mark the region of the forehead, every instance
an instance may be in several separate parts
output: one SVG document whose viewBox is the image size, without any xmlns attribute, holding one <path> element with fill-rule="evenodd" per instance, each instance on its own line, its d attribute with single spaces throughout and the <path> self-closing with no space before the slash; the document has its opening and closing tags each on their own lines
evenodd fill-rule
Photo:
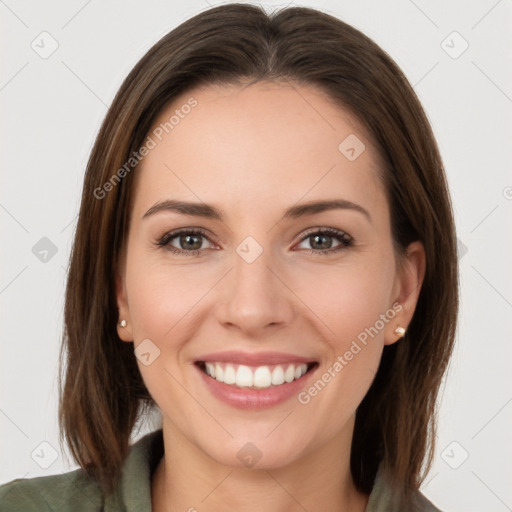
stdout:
<svg viewBox="0 0 512 512">
<path fill-rule="evenodd" d="M 193 89 L 177 97 L 161 111 L 148 134 L 153 147 L 143 159 L 136 172 L 139 203 L 159 199 L 166 194 L 212 202 L 254 206 L 262 201 L 291 202 L 319 197 L 351 195 L 347 199 L 368 202 L 368 194 L 373 195 L 373 203 L 383 200 L 383 185 L 378 176 L 382 171 L 380 157 L 370 137 L 359 120 L 337 105 L 316 87 L 283 83 L 259 82 L 248 86 L 232 85 L 209 85 Z"/>
</svg>

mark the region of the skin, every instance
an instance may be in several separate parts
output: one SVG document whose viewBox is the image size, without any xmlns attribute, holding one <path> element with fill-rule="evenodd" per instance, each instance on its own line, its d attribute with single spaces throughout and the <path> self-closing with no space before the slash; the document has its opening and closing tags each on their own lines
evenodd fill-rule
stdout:
<svg viewBox="0 0 512 512">
<path fill-rule="evenodd" d="M 261 82 L 248 86 L 205 86 L 185 93 L 161 112 L 153 127 L 165 121 L 192 96 L 199 102 L 147 155 L 138 168 L 128 238 L 116 281 L 119 315 L 128 325 L 118 329 L 120 338 L 137 346 L 147 338 L 159 348 L 161 354 L 148 367 L 137 360 L 144 382 L 162 412 L 165 452 L 152 481 L 153 511 L 220 510 L 259 511 L 263 502 L 267 512 L 319 510 L 364 511 L 369 497 L 356 490 L 348 464 L 356 409 L 368 390 L 380 362 L 383 346 L 400 340 L 393 330 L 399 325 L 407 329 L 415 308 L 425 271 L 425 254 L 420 242 L 412 243 L 400 268 L 393 249 L 389 210 L 384 187 L 378 176 L 381 160 L 370 138 L 357 121 L 312 86 Z M 242 411 L 216 400 L 206 387 L 193 363 L 201 354 L 234 349 L 248 352 L 279 351 L 304 356 L 319 362 L 318 377 L 346 352 L 359 333 L 376 322 L 395 302 L 403 305 L 399 313 L 305 406 L 294 399 L 262 411 Z M 213 204 L 224 213 L 224 221 L 164 211 L 142 218 L 154 204 L 170 198 Z M 285 209 L 300 202 L 340 198 L 359 204 L 369 212 L 371 221 L 358 211 L 340 208 L 295 219 L 281 220 Z M 178 255 L 156 244 L 163 235 L 178 228 L 203 228 L 208 236 L 186 245 L 176 236 L 169 245 L 182 250 L 200 246 L 200 256 Z M 333 237 L 317 243 L 303 234 L 309 228 L 338 228 L 353 237 L 353 246 L 322 255 L 318 248 L 338 247 L 341 241 Z M 355 134 L 367 147 L 355 161 L 349 161 L 337 146 L 350 134 Z M 248 235 L 255 239 L 264 252 L 250 265 L 235 250 Z M 249 440 L 262 454 L 260 461 L 249 469 L 236 456 Z"/>
</svg>

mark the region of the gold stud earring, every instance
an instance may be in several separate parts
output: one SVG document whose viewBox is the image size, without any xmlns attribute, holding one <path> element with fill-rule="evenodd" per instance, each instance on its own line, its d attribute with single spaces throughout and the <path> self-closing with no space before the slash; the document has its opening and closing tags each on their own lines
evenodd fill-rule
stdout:
<svg viewBox="0 0 512 512">
<path fill-rule="evenodd" d="M 123 328 L 126 327 L 127 323 L 126 320 L 123 319 L 119 324 L 119 326 Z"/>
<path fill-rule="evenodd" d="M 403 327 L 399 326 L 395 329 L 394 333 L 401 338 L 405 335 L 405 329 Z"/>
</svg>

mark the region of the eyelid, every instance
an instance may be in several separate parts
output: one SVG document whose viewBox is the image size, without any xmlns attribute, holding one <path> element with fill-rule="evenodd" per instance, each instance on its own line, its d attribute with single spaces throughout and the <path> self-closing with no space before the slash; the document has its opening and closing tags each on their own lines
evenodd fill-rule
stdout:
<svg viewBox="0 0 512 512">
<path fill-rule="evenodd" d="M 353 241 L 353 237 L 343 230 L 326 226 L 317 226 L 315 227 L 306 229 L 302 234 L 301 242 L 303 240 L 312 234 L 321 233 L 326 233 L 335 235 L 345 237 L 349 240 Z"/>
<path fill-rule="evenodd" d="M 307 254 L 322 255 L 335 253 L 348 248 L 354 244 L 354 238 L 343 230 L 325 226 L 316 226 L 303 231 L 300 239 L 294 246 L 303 242 L 314 234 L 324 234 L 339 240 L 339 245 L 333 248 L 323 249 L 302 249 L 301 251 Z M 203 237 L 213 244 L 216 244 L 205 229 L 198 227 L 184 227 L 165 233 L 156 243 L 157 246 L 167 248 L 171 253 L 180 254 L 191 256 L 198 256 L 207 249 L 200 249 L 186 250 L 170 246 L 170 241 L 178 237 L 182 234 L 188 234 L 199 235 Z"/>
<path fill-rule="evenodd" d="M 178 228 L 174 230 L 167 232 L 157 240 L 157 245 L 165 246 L 173 239 L 177 237 L 182 234 L 196 234 L 201 235 L 208 240 L 211 244 L 217 244 L 212 238 L 214 238 L 207 231 L 202 228 L 198 227 L 186 227 L 184 228 Z M 191 251 L 185 251 L 191 253 L 195 251 L 193 250 Z M 195 250 L 197 252 L 200 250 Z"/>
<path fill-rule="evenodd" d="M 332 248 L 324 249 L 305 249 L 301 250 L 307 254 L 318 255 L 333 254 L 353 246 L 356 243 L 353 237 L 343 230 L 326 226 L 324 227 L 317 226 L 313 228 L 308 229 L 303 233 L 301 238 L 297 245 L 303 242 L 315 234 L 322 234 L 336 239 L 339 241 L 339 245 Z"/>
</svg>

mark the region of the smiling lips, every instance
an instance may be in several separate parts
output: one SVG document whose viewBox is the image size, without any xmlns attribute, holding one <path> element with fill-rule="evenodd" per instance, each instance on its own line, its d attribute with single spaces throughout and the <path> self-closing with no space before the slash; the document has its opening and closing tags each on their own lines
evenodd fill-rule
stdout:
<svg viewBox="0 0 512 512">
<path fill-rule="evenodd" d="M 204 355 L 195 361 L 195 366 L 203 383 L 212 395 L 217 399 L 232 407 L 244 410 L 261 410 L 273 407 L 286 402 L 296 396 L 313 377 L 320 364 L 312 358 L 306 358 L 289 354 L 272 352 L 251 354 L 234 351 Z"/>
<path fill-rule="evenodd" d="M 225 352 L 204 356 L 196 362 L 200 369 L 208 375 L 219 382 L 240 388 L 265 389 L 289 383 L 300 378 L 317 363 L 302 357 L 293 355 L 273 352 L 274 353 L 245 354 L 240 352 Z"/>
<path fill-rule="evenodd" d="M 218 381 L 227 384 L 242 387 L 250 387 L 262 389 L 289 383 L 296 379 L 298 379 L 307 372 L 309 366 L 305 363 L 301 364 L 274 365 L 272 366 L 267 365 L 254 367 L 244 365 L 226 364 L 219 362 L 214 363 L 210 362 L 205 362 L 205 372 Z"/>
</svg>

